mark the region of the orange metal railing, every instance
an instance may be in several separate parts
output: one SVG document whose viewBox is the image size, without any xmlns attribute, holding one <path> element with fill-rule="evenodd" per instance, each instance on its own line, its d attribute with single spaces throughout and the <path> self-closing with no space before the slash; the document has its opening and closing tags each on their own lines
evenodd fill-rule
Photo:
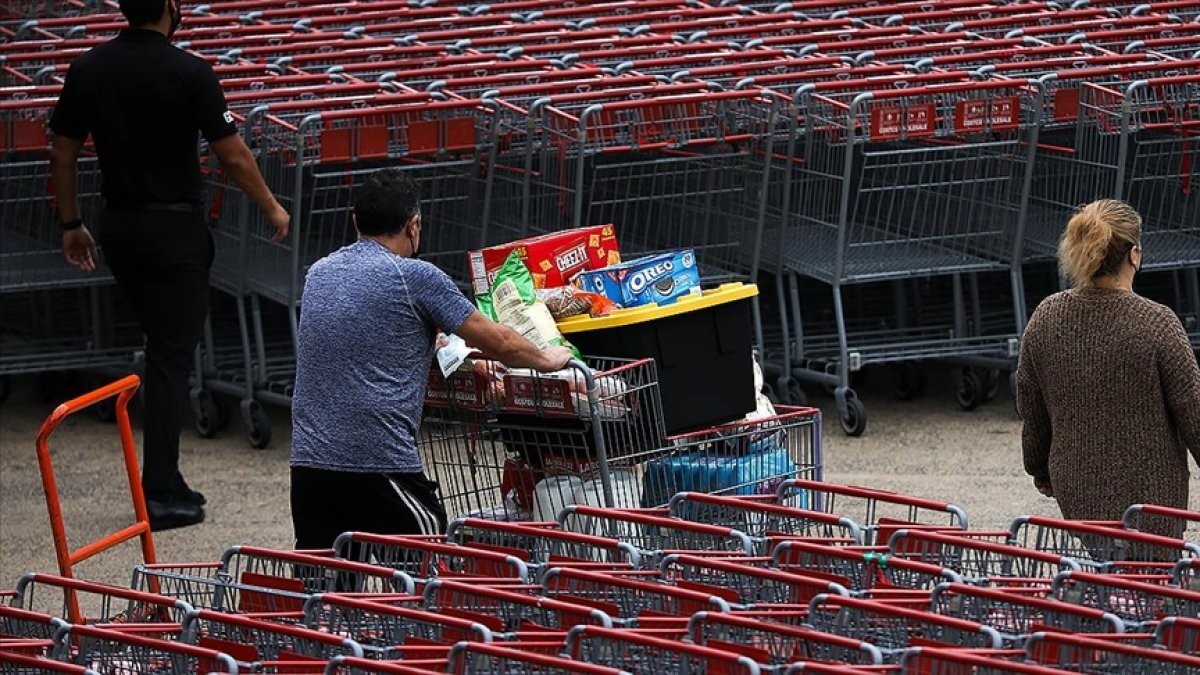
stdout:
<svg viewBox="0 0 1200 675">
<path fill-rule="evenodd" d="M 128 403 L 140 386 L 140 379 L 134 374 L 62 404 L 57 407 L 42 425 L 36 440 L 38 459 L 60 574 L 73 579 L 73 567 L 81 562 L 134 538 L 140 538 L 143 557 L 146 564 L 156 564 L 155 548 L 139 474 L 138 455 L 128 411 Z M 49 443 L 50 436 L 68 416 L 116 396 L 116 421 L 121 441 L 123 456 L 135 514 L 135 523 L 87 544 L 75 551 L 69 548 Z M 73 591 L 70 600 L 70 622 L 76 623 L 84 620 Z"/>
</svg>

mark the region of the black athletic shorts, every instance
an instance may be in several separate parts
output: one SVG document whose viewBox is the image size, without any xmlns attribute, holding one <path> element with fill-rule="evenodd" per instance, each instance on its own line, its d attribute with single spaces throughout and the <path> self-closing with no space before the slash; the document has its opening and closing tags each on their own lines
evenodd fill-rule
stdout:
<svg viewBox="0 0 1200 675">
<path fill-rule="evenodd" d="M 342 472 L 292 467 L 290 501 L 297 549 L 329 549 L 339 534 L 350 531 L 389 534 L 444 535 L 447 527 L 447 517 L 438 494 L 438 485 L 420 472 L 383 474 Z"/>
</svg>

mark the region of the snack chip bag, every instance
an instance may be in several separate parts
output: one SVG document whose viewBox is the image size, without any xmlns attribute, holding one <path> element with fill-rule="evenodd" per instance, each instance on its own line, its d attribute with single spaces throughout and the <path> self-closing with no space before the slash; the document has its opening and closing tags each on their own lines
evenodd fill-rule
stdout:
<svg viewBox="0 0 1200 675">
<path fill-rule="evenodd" d="M 514 250 L 508 257 L 499 271 L 488 293 L 477 298 L 477 306 L 484 315 L 517 331 L 541 349 L 554 345 L 567 347 L 573 352 L 576 358 L 580 358 L 579 352 L 560 333 L 554 319 L 545 303 L 538 299 L 532 275 Z"/>
<path fill-rule="evenodd" d="M 617 304 L 600 294 L 589 292 L 573 286 L 564 286 L 548 289 L 536 289 L 537 297 L 546 304 L 555 320 L 560 320 L 574 316 L 587 314 L 593 318 L 607 316 L 612 310 L 620 308 Z"/>
</svg>

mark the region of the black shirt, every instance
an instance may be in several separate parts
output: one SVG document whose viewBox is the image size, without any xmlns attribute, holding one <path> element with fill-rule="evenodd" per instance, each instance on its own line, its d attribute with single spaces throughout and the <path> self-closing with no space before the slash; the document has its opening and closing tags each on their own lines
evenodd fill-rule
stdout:
<svg viewBox="0 0 1200 675">
<path fill-rule="evenodd" d="M 57 134 L 80 141 L 92 133 L 102 175 L 102 194 L 110 207 L 135 207 L 151 203 L 200 203 L 202 188 L 198 152 L 198 132 L 211 143 L 238 132 L 212 67 L 202 59 L 172 45 L 165 35 L 151 30 L 128 29 L 114 39 L 87 52 L 72 63 L 49 126 Z"/>
</svg>

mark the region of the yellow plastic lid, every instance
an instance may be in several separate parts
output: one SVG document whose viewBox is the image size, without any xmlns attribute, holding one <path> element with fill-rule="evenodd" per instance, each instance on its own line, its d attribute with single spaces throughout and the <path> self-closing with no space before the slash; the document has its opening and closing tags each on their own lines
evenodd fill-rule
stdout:
<svg viewBox="0 0 1200 675">
<path fill-rule="evenodd" d="M 662 306 L 652 304 L 636 307 L 616 310 L 604 317 L 594 318 L 584 315 L 569 317 L 558 322 L 559 331 L 566 334 L 623 327 L 683 314 L 757 296 L 758 290 L 755 284 L 731 283 L 703 291 L 698 295 L 685 295 L 678 298 L 673 304 Z"/>
</svg>

